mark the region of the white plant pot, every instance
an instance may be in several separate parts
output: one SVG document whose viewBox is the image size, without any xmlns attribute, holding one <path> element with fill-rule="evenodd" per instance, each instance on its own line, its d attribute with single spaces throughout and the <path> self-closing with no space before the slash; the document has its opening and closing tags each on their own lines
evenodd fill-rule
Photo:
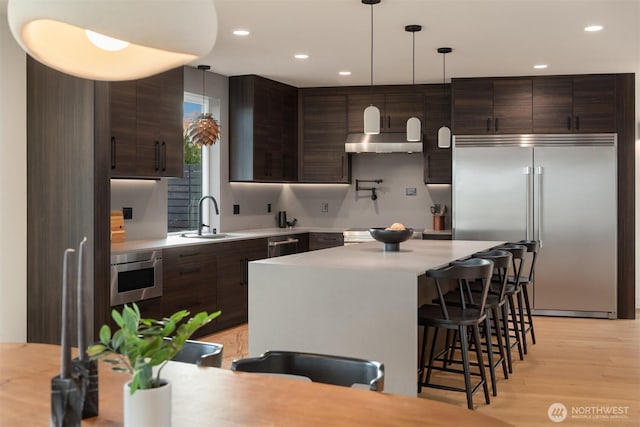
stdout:
<svg viewBox="0 0 640 427">
<path fill-rule="evenodd" d="M 132 395 L 130 393 L 129 383 L 125 383 L 123 391 L 123 409 L 124 427 L 171 427 L 171 404 L 172 400 L 171 395 L 171 384 L 167 382 L 158 388 L 138 390 Z"/>
</svg>

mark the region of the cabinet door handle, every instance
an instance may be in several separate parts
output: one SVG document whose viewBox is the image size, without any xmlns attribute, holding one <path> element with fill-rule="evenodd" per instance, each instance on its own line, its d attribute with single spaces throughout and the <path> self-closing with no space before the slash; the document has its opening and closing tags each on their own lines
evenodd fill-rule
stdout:
<svg viewBox="0 0 640 427">
<path fill-rule="evenodd" d="M 575 119 L 575 129 L 578 130 L 580 129 L 580 120 L 579 116 L 576 116 Z"/>
<path fill-rule="evenodd" d="M 155 170 L 158 171 L 159 171 L 160 167 L 160 145 L 159 141 L 156 141 L 155 144 Z"/>
<path fill-rule="evenodd" d="M 382 115 L 380 115 L 380 128 L 384 128 L 384 119 Z"/>
<path fill-rule="evenodd" d="M 240 260 L 241 266 L 241 281 L 240 286 L 244 286 L 248 284 L 248 258 L 243 258 Z"/>
<path fill-rule="evenodd" d="M 116 167 L 116 139 L 113 135 L 111 138 L 111 169 L 115 169 Z"/>
<path fill-rule="evenodd" d="M 200 252 L 193 252 L 191 253 L 182 253 L 178 255 L 180 259 L 181 258 L 184 258 L 196 256 L 200 255 Z"/>
<path fill-rule="evenodd" d="M 191 269 L 187 269 L 181 270 L 179 271 L 179 275 L 185 275 L 192 274 L 200 272 L 200 268 L 193 268 Z"/>
<path fill-rule="evenodd" d="M 389 128 L 391 128 L 390 116 L 391 115 L 387 116 L 387 128 L 391 129 Z"/>
<path fill-rule="evenodd" d="M 491 129 L 491 118 L 487 118 L 486 125 L 486 130 L 488 133 Z"/>
<path fill-rule="evenodd" d="M 162 171 L 166 171 L 166 143 L 164 140 L 162 143 Z"/>
<path fill-rule="evenodd" d="M 571 130 L 571 125 L 572 123 L 571 116 L 568 116 L 567 119 L 567 129 L 570 130 Z"/>
<path fill-rule="evenodd" d="M 495 122 L 494 127 L 494 129 L 497 133 L 498 129 L 498 125 L 499 121 L 498 120 L 500 119 L 496 118 L 495 117 L 494 124 Z"/>
</svg>

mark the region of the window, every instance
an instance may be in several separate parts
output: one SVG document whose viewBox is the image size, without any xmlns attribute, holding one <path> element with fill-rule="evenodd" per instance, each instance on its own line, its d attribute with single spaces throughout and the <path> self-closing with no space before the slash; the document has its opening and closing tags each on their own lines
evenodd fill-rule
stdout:
<svg viewBox="0 0 640 427">
<path fill-rule="evenodd" d="M 202 195 L 203 180 L 208 179 L 203 175 L 202 160 L 203 149 L 197 147 L 191 143 L 185 133 L 184 140 L 184 155 L 183 178 L 172 178 L 168 180 L 168 232 L 175 232 L 198 229 L 198 202 Z M 183 123 L 185 131 L 191 121 L 198 116 L 201 112 L 208 111 L 210 102 L 209 98 L 196 94 L 185 92 L 183 107 Z"/>
</svg>

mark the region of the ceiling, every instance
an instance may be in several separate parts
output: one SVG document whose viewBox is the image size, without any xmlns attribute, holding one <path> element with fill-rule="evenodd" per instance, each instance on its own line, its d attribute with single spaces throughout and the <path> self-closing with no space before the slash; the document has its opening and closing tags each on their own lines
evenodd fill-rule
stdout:
<svg viewBox="0 0 640 427">
<path fill-rule="evenodd" d="M 411 34 L 404 31 L 405 24 L 420 24 L 424 28 L 415 35 L 416 83 L 437 83 L 443 80 L 442 55 L 436 52 L 437 47 L 450 46 L 454 51 L 446 56 L 446 78 L 463 77 L 624 72 L 640 72 L 640 0 L 589 1 L 585 0 L 383 0 L 374 7 L 374 84 L 410 84 L 412 80 L 412 49 Z M 368 85 L 370 81 L 370 7 L 359 0 L 215 0 L 219 25 L 216 45 L 210 54 L 193 64 L 210 64 L 213 72 L 225 75 L 257 74 L 300 87 L 354 85 Z M 587 33 L 582 28 L 593 23 L 605 27 L 599 33 Z M 248 37 L 234 36 L 231 31 L 242 28 L 252 32 Z M 308 53 L 311 58 L 304 60 L 294 59 L 294 53 Z M 547 70 L 533 70 L 533 64 L 548 64 Z M 339 70 L 351 70 L 352 76 L 338 76 Z"/>
</svg>

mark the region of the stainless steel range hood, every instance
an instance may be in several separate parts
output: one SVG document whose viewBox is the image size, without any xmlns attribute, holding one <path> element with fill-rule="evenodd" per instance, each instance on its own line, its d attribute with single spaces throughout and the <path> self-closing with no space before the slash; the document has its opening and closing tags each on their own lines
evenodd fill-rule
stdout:
<svg viewBox="0 0 640 427">
<path fill-rule="evenodd" d="M 395 132 L 391 133 L 383 133 L 372 135 L 361 133 L 356 133 L 348 134 L 345 143 L 345 152 L 350 153 L 417 153 L 423 151 L 423 145 L 422 140 L 415 142 L 408 142 L 406 139 L 406 133 L 402 132 Z"/>
</svg>

